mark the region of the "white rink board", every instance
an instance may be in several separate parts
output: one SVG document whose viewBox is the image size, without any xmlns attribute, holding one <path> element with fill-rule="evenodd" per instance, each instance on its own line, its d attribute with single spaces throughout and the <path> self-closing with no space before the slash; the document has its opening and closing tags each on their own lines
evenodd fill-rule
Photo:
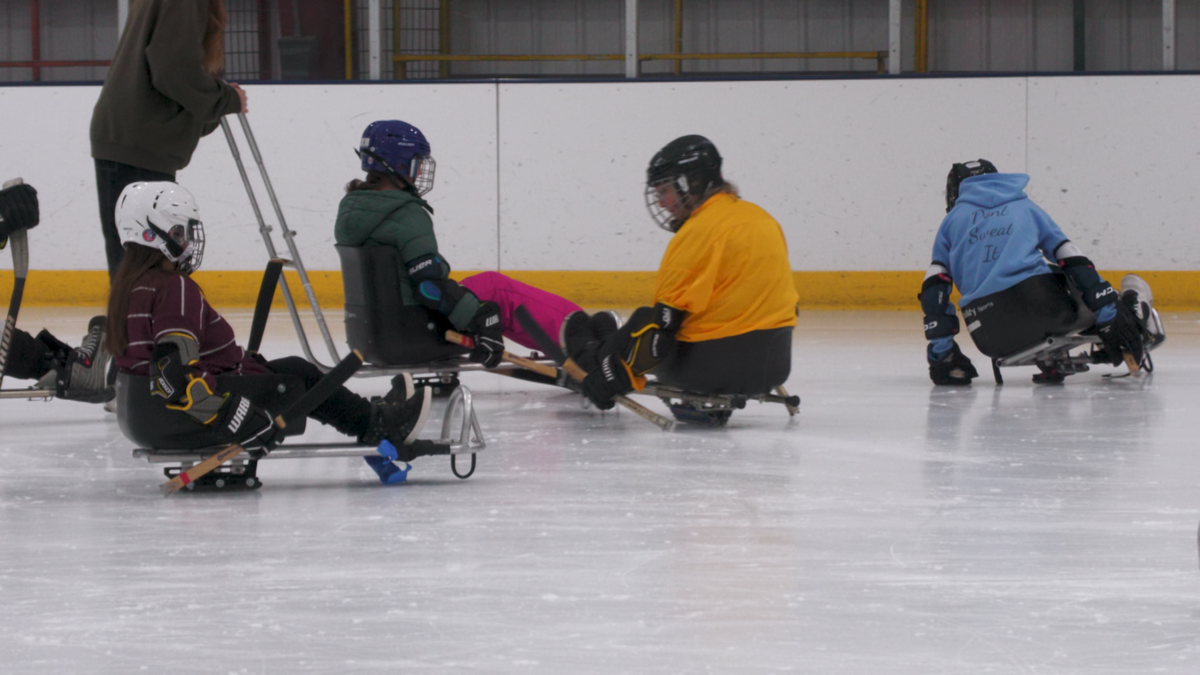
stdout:
<svg viewBox="0 0 1200 675">
<path fill-rule="evenodd" d="M 739 187 L 742 196 L 770 211 L 785 229 L 794 270 L 860 270 L 919 269 L 927 264 L 933 235 L 942 217 L 944 178 L 952 158 L 985 155 L 1014 170 L 1024 169 L 1024 78 L 920 81 L 836 81 L 503 85 L 501 93 L 502 236 L 504 259 L 513 269 L 540 269 L 546 259 L 557 257 L 582 270 L 656 270 L 669 236 L 650 221 L 644 202 L 645 169 L 656 151 L 678 135 L 697 133 L 712 139 L 723 156 L 725 177 Z M 985 111 L 970 119 L 960 111 L 974 104 Z M 556 221 L 550 229 L 536 225 L 547 220 Z M 557 115 L 534 114 L 553 109 Z M 919 121 L 924 133 L 913 133 Z"/>
<path fill-rule="evenodd" d="M 1090 77 L 1082 78 L 1030 78 L 1030 169 L 1035 172 L 1029 194 L 1054 216 L 1067 233 L 1089 251 L 1100 251 L 1109 267 L 1152 270 L 1195 270 L 1200 260 L 1200 236 L 1197 229 L 1200 177 L 1200 77 Z"/>
<path fill-rule="evenodd" d="M 1200 235 L 1188 220 L 1196 210 L 1200 129 L 1193 112 L 1200 101 L 1200 75 L 1154 76 L 820 80 L 669 83 L 664 82 L 250 85 L 251 117 L 271 177 L 309 269 L 339 269 L 332 247 L 332 223 L 344 183 L 360 174 L 352 150 L 363 127 L 373 119 L 404 118 L 426 131 L 438 162 L 437 185 L 430 197 L 442 247 L 456 269 L 559 270 L 654 270 L 667 241 L 644 211 L 642 183 L 647 161 L 660 146 L 684 132 L 709 134 L 726 157 L 726 172 L 747 198 L 762 205 L 785 226 L 795 270 L 922 270 L 933 235 L 943 213 L 943 179 L 951 162 L 985 156 L 1007 171 L 1032 171 L 1030 192 L 1090 255 L 1109 269 L 1197 270 Z M 42 193 L 43 225 L 31 233 L 32 269 L 103 269 L 87 129 L 98 86 L 0 86 L 0 180 L 21 174 Z M 211 270 L 257 270 L 266 257 L 251 210 L 220 131 L 205 139 L 178 180 L 197 195 L 210 237 L 205 267 Z M 262 190 L 260 203 L 269 222 L 276 220 Z M 257 171 L 248 152 L 243 156 L 257 184 Z M 12 266 L 8 256 L 0 255 L 0 269 Z"/>
<path fill-rule="evenodd" d="M 439 161 L 435 191 L 430 194 L 443 250 L 458 269 L 490 269 L 496 267 L 496 173 L 495 90 L 491 85 L 405 85 L 356 84 L 352 85 L 247 85 L 251 111 L 248 116 L 273 185 L 307 267 L 316 270 L 340 269 L 333 243 L 333 222 L 346 182 L 363 175 L 353 152 L 366 125 L 377 119 L 403 119 L 418 125 L 430 140 Z M 0 119 L 22 121 L 0 134 L 0 181 L 18 175 L 39 189 L 43 223 L 30 233 L 31 269 L 104 269 L 105 260 L 96 201 L 94 166 L 87 137 L 91 113 L 100 90 L 97 86 L 0 88 Z M 201 140 L 191 164 L 176 176 L 197 198 L 208 237 L 204 267 L 209 270 L 259 270 L 267 260 L 256 219 L 221 129 Z M 228 117 L 267 222 L 278 222 L 236 117 Z M 0 254 L 2 268 L 11 269 L 11 257 Z M 275 245 L 286 255 L 285 244 L 276 231 Z"/>
<path fill-rule="evenodd" d="M 419 127 L 430 142 L 437 163 L 434 190 L 428 195 L 443 252 L 459 269 L 492 269 L 498 263 L 495 248 L 496 216 L 496 147 L 494 90 L 487 86 L 423 85 L 399 87 L 376 85 L 316 85 L 299 87 L 274 85 L 249 87 L 251 112 L 248 117 L 289 227 L 299 233 L 296 240 L 307 267 L 319 270 L 339 270 L 333 233 L 338 204 L 349 181 L 364 176 L 354 151 L 367 124 L 379 119 L 401 119 Z M 219 130 L 203 141 L 191 165 L 178 177 L 183 185 L 198 187 L 197 197 L 210 235 L 211 254 L 206 253 L 207 269 L 257 269 L 267 261 L 257 224 L 224 137 Z M 245 143 L 241 144 L 243 160 L 257 187 L 259 173 Z M 267 222 L 276 222 L 264 189 L 257 193 Z M 241 141 L 240 126 L 235 116 L 227 118 Z M 284 247 L 282 238 L 275 236 L 276 247 Z"/>
</svg>

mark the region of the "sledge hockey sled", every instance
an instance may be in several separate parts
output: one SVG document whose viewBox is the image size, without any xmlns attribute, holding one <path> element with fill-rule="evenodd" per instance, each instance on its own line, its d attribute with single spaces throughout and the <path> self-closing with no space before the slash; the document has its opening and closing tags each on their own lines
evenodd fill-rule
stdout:
<svg viewBox="0 0 1200 675">
<path fill-rule="evenodd" d="M 640 392 L 633 392 L 658 397 L 671 411 L 677 420 L 693 424 L 716 427 L 724 427 L 735 410 L 744 409 L 749 401 L 782 404 L 791 418 L 799 414 L 800 397 L 788 394 L 783 386 L 776 387 L 774 392 L 754 395 L 732 394 L 701 394 L 673 387 L 650 383 Z"/>
<path fill-rule="evenodd" d="M 390 247 L 349 247 L 337 246 L 343 274 L 346 305 L 345 314 L 347 341 L 350 347 L 363 353 L 366 363 L 355 377 L 391 376 L 403 372 L 410 372 L 417 384 L 433 387 L 435 396 L 447 396 L 458 384 L 458 373 L 466 371 L 485 371 L 484 367 L 467 359 L 468 350 L 445 342 L 441 337 L 450 325 L 445 319 L 419 306 L 405 306 L 400 295 L 397 272 L 400 267 L 397 252 Z M 238 113 L 241 128 L 258 168 L 291 258 L 283 263 L 297 273 L 330 357 L 337 363 L 340 358 L 294 240 L 296 233 L 288 227 L 246 116 Z M 267 225 L 250 182 L 235 137 L 225 117 L 221 124 L 259 226 L 259 230 L 270 258 L 277 258 L 271 226 Z M 331 369 L 314 355 L 286 279 L 281 285 L 282 294 L 305 358 L 326 372 Z"/>
<path fill-rule="evenodd" d="M 1041 371 L 1033 376 L 1033 382 L 1040 384 L 1059 384 L 1068 376 L 1089 371 L 1091 365 L 1112 364 L 1101 340 L 1092 330 L 1096 320 L 1095 314 L 1085 306 L 1073 283 L 1056 269 L 1053 274 L 1033 277 L 1012 288 L 1026 293 L 1017 303 L 1037 308 L 1041 317 L 1048 317 L 1064 328 L 1003 356 L 996 356 L 996 342 L 989 343 L 992 333 L 982 341 L 971 325 L 970 308 L 964 308 L 963 313 L 976 346 L 992 360 L 993 375 L 997 385 L 1004 384 L 1000 368 L 1028 366 L 1035 366 Z M 1130 373 L 1140 369 L 1150 373 L 1154 368 L 1148 352 L 1158 345 L 1147 343 L 1143 363 L 1130 365 Z M 1004 325 L 998 325 L 999 333 L 1004 333 Z"/>
<path fill-rule="evenodd" d="M 116 382 L 118 422 L 123 433 L 141 447 L 133 449 L 133 456 L 157 464 L 170 464 L 163 472 L 170 479 L 226 447 L 208 427 L 164 407 L 161 400 L 151 398 L 149 377 L 120 373 Z M 462 479 L 470 478 L 476 468 L 476 452 L 485 449 L 486 443 L 473 409 L 470 389 L 461 385 L 450 395 L 443 418 L 440 439 L 416 441 L 437 447 L 433 455 L 450 455 L 452 473 Z M 301 417 L 283 428 L 281 444 L 263 459 L 267 460 L 330 457 L 356 457 L 389 459 L 383 443 L 379 448 L 350 442 L 334 443 L 292 443 L 290 439 L 301 436 L 306 428 L 306 417 Z M 257 489 L 263 484 L 257 474 L 258 461 L 243 453 L 189 485 L 187 489 Z M 284 407 L 296 401 L 304 390 L 302 381 L 297 376 L 271 375 L 238 375 L 243 393 L 254 388 L 270 398 L 275 407 Z M 458 470 L 457 456 L 461 454 L 470 454 L 472 461 L 464 474 Z M 398 478 L 383 481 L 390 483 L 402 482 L 409 469 L 406 465 Z"/>
<path fill-rule="evenodd" d="M 13 333 L 23 297 L 24 288 L 28 274 L 29 254 L 27 229 L 11 231 L 6 238 L 0 237 L 0 250 L 10 245 L 13 262 L 14 283 L 12 288 L 6 321 L 0 339 L 0 386 L 5 378 L 3 366 L 7 365 Z M 24 389 L 0 389 L 0 399 L 19 399 L 48 401 L 57 397 L 66 400 L 73 400 L 85 403 L 102 403 L 112 398 L 112 389 L 108 388 L 74 396 L 64 395 L 60 396 L 57 390 L 32 386 Z M 7 188 L 24 183 L 20 177 L 4 182 L 2 187 Z"/>
</svg>

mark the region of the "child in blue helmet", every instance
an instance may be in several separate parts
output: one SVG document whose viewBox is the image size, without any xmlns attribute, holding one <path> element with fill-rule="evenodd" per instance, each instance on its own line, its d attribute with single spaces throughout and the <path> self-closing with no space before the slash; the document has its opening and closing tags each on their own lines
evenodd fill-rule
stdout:
<svg viewBox="0 0 1200 675">
<path fill-rule="evenodd" d="M 403 264 L 401 296 L 406 304 L 421 305 L 446 317 L 456 330 L 474 337 L 470 358 L 491 369 L 501 362 L 505 336 L 531 349 L 537 345 L 512 317 L 516 307 L 524 304 L 547 334 L 558 335 L 564 317 L 581 309 L 575 303 L 496 272 L 484 272 L 457 282 L 449 277 L 450 265 L 439 251 L 431 217 L 434 209 L 422 198 L 433 188 L 435 167 L 429 142 L 418 128 L 401 120 L 371 122 L 363 133 L 358 151 L 366 177 L 351 181 L 340 204 L 335 227 L 335 241 L 342 246 L 386 245 L 396 248 Z"/>
<path fill-rule="evenodd" d="M 971 337 L 981 352 L 992 358 L 1005 357 L 1050 337 L 1081 329 L 1093 330 L 1103 340 L 1103 358 L 1117 366 L 1127 354 L 1144 367 L 1147 363 L 1146 352 L 1166 339 L 1147 284 L 1134 274 L 1124 277 L 1120 294 L 1097 273 L 1091 261 L 1023 191 L 1030 178 L 1025 174 L 1000 174 L 992 163 L 982 159 L 953 165 L 947 180 L 947 214 L 936 235 L 932 259 L 919 296 L 925 315 L 925 332 L 929 343 L 927 355 L 932 382 L 941 385 L 966 385 L 978 374 L 968 358 L 961 353 L 953 338 L 959 331 L 959 321 L 949 300 L 952 284 L 957 286 L 962 296 L 959 302 Z M 1060 382 L 1065 374 L 1047 371 L 1035 376 L 1037 382 Z"/>
</svg>

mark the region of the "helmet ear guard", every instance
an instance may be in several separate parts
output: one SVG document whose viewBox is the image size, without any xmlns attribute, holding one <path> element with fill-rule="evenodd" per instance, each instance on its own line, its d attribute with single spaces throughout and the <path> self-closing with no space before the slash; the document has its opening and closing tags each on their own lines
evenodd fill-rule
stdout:
<svg viewBox="0 0 1200 675">
<path fill-rule="evenodd" d="M 946 193 L 947 213 L 952 209 L 958 198 L 960 185 L 964 179 L 985 174 L 998 173 L 997 169 L 990 161 L 983 159 L 953 164 L 947 178 Z"/>
</svg>

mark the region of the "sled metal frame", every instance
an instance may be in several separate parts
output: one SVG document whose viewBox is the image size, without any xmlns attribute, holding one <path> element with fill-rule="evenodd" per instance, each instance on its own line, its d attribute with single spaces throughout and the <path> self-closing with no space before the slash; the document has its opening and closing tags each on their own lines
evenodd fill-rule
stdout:
<svg viewBox="0 0 1200 675">
<path fill-rule="evenodd" d="M 9 399 L 26 399 L 32 401 L 49 401 L 56 398 L 56 394 L 55 390 L 37 389 L 10 389 L 0 390 L 0 400 Z"/>
<path fill-rule="evenodd" d="M 296 271 L 304 290 L 323 340 L 333 362 L 340 362 L 341 356 L 334 342 L 294 240 L 297 233 L 288 226 L 246 115 L 238 112 L 237 118 L 259 172 L 291 258 L 283 260 L 285 267 Z M 465 357 L 422 364 L 406 365 L 381 365 L 364 364 L 354 377 L 392 376 L 401 373 L 443 375 L 486 370 L 481 364 L 470 362 Z M 274 228 L 266 223 L 244 164 L 238 144 L 226 117 L 222 117 L 220 123 L 259 226 L 259 230 L 270 258 L 278 257 L 272 234 Z M 305 358 L 325 373 L 332 368 L 321 362 L 314 354 L 285 275 L 280 278 L 280 287 Z"/>
<path fill-rule="evenodd" d="M 469 477 L 475 468 L 475 454 L 486 448 L 486 442 L 474 410 L 471 391 L 464 385 L 459 385 L 450 396 L 443 419 L 440 439 L 434 442 L 449 447 L 453 472 L 460 478 Z M 287 443 L 286 438 L 282 444 L 266 456 L 262 460 L 350 457 L 379 457 L 376 448 L 351 442 L 329 443 Z M 178 463 L 183 471 L 226 447 L 225 445 L 194 450 L 166 450 L 143 448 L 136 448 L 131 452 L 134 458 L 143 459 L 152 464 Z M 471 465 L 467 474 L 459 474 L 456 464 L 456 455 L 471 455 Z M 251 460 L 243 455 L 227 463 L 234 473 Z"/>
<path fill-rule="evenodd" d="M 1014 367 L 1034 365 L 1056 368 L 1065 375 L 1080 373 L 1089 371 L 1091 366 L 1102 362 L 1095 358 L 1094 348 L 1102 342 L 1098 336 L 1075 333 L 1062 336 L 1049 337 L 1042 341 L 1008 356 L 992 359 L 993 375 L 997 385 L 1004 384 L 1000 369 L 1006 367 Z M 1070 351 L 1080 347 L 1091 347 L 1093 351 L 1071 355 Z"/>
<path fill-rule="evenodd" d="M 707 412 L 730 411 L 744 409 L 748 401 L 756 401 L 783 405 L 791 418 L 799 414 L 799 397 L 790 396 L 783 386 L 776 387 L 773 392 L 755 395 L 733 394 L 705 394 L 692 392 L 676 387 L 661 385 L 651 382 L 641 391 L 631 393 L 655 396 L 670 406 L 673 399 L 695 406 L 698 410 Z"/>
</svg>

